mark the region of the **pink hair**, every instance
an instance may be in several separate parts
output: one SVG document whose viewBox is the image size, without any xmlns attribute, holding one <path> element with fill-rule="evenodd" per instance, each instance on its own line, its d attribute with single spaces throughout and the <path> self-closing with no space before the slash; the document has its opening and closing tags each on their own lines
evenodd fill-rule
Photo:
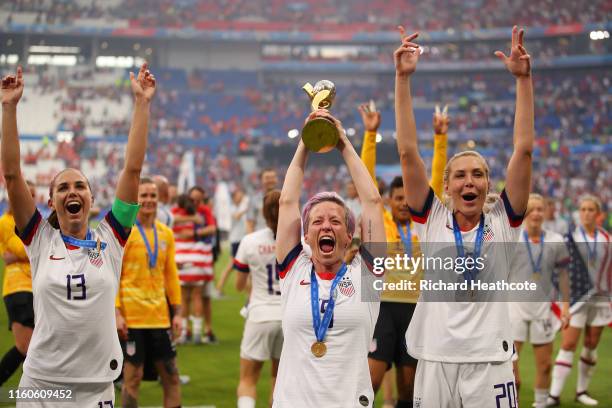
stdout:
<svg viewBox="0 0 612 408">
<path fill-rule="evenodd" d="M 341 206 L 345 211 L 345 224 L 350 235 L 352 235 L 355 230 L 355 217 L 351 210 L 347 207 L 345 202 L 337 193 L 329 191 L 317 193 L 309 199 L 303 208 L 302 213 L 302 220 L 304 233 L 307 233 L 310 213 L 312 209 L 318 204 L 329 201 L 329 202 L 333 202 Z"/>
</svg>

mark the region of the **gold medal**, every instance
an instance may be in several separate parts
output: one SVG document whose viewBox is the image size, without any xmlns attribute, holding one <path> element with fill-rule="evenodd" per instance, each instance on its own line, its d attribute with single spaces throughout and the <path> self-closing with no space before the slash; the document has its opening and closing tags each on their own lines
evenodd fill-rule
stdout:
<svg viewBox="0 0 612 408">
<path fill-rule="evenodd" d="M 541 276 L 542 275 L 538 272 L 536 272 L 532 274 L 532 281 L 536 281 L 536 282 L 540 280 Z"/>
<path fill-rule="evenodd" d="M 322 357 L 326 354 L 327 348 L 324 342 L 317 341 L 313 343 L 311 347 L 311 351 L 314 356 L 318 358 Z"/>
</svg>

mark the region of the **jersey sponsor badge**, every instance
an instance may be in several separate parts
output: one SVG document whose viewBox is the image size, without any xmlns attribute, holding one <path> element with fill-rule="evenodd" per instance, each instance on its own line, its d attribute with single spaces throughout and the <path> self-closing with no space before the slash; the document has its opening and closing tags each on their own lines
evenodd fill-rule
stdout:
<svg viewBox="0 0 612 408">
<path fill-rule="evenodd" d="M 136 351 L 136 346 L 135 341 L 128 341 L 126 345 L 126 354 L 133 357 Z"/>
<path fill-rule="evenodd" d="M 345 296 L 350 297 L 355 293 L 355 290 L 351 280 L 350 277 L 345 275 L 342 279 L 338 284 L 339 289 L 341 293 Z"/>
<path fill-rule="evenodd" d="M 310 285 L 310 282 L 309 281 L 305 281 L 303 278 L 300 282 L 300 285 Z"/>
<path fill-rule="evenodd" d="M 66 258 L 64 257 L 56 257 L 56 256 L 52 254 L 53 255 L 50 255 L 49 259 L 52 260 L 62 260 Z"/>
</svg>

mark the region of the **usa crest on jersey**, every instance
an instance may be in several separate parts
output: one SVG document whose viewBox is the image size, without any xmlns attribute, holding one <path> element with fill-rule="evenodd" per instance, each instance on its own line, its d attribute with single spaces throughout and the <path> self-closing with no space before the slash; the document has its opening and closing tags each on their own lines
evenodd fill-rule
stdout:
<svg viewBox="0 0 612 408">
<path fill-rule="evenodd" d="M 340 291 L 344 296 L 351 297 L 355 292 L 355 290 L 351 280 L 349 276 L 345 275 L 338 284 L 338 287 Z"/>
<path fill-rule="evenodd" d="M 98 250 L 88 250 L 88 255 L 90 263 L 98 268 L 99 268 L 103 265 L 103 261 L 101 256 L 101 252 Z"/>
</svg>

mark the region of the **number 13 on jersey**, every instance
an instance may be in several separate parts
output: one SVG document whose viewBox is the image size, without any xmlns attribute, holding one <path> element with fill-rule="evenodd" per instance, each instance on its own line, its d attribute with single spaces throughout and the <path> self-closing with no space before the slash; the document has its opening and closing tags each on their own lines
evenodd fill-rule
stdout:
<svg viewBox="0 0 612 408">
<path fill-rule="evenodd" d="M 78 274 L 76 275 L 66 275 L 66 279 L 67 297 L 68 300 L 86 300 L 86 295 L 85 274 Z"/>
</svg>

